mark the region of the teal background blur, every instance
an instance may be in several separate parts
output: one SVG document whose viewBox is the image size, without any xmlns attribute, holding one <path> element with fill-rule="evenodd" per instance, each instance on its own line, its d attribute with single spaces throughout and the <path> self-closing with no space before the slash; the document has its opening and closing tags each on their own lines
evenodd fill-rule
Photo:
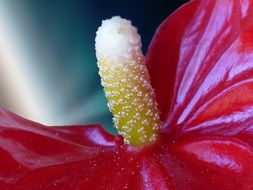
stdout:
<svg viewBox="0 0 253 190">
<path fill-rule="evenodd" d="M 106 105 L 107 104 L 100 84 L 96 62 L 94 47 L 95 32 L 100 25 L 102 20 L 113 16 L 118 15 L 131 20 L 138 30 L 142 37 L 144 54 L 158 25 L 174 10 L 186 1 L 165 0 L 147 1 L 130 0 L 126 1 L 64 0 L 0 0 L 0 106 L 32 120 L 48 125 L 59 125 L 80 124 L 101 123 L 109 132 L 115 132 L 111 119 L 112 117 Z"/>
</svg>

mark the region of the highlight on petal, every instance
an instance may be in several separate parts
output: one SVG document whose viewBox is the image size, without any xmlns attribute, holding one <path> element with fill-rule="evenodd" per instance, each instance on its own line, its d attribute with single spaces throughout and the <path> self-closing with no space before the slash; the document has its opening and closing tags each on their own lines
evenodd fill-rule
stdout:
<svg viewBox="0 0 253 190">
<path fill-rule="evenodd" d="M 246 144 L 243 143 L 234 139 L 224 138 L 219 138 L 209 137 L 207 138 L 199 139 L 188 142 L 181 144 L 179 143 L 177 146 L 179 152 L 189 158 L 188 161 L 190 160 L 199 166 L 204 165 L 208 167 L 222 171 L 227 171 L 240 174 L 246 174 L 244 173 L 250 174 L 253 168 L 253 149 Z"/>
<path fill-rule="evenodd" d="M 252 34 L 253 26 L 253 1 L 249 0 L 226 0 L 218 1 L 208 0 L 204 1 L 196 0 L 185 5 L 165 20 L 158 29 L 149 49 L 147 56 L 147 63 L 151 77 L 151 81 L 157 95 L 158 102 L 162 111 L 162 118 L 165 122 L 164 127 L 170 130 L 186 131 L 201 130 L 206 132 L 219 130 L 225 125 L 231 125 L 226 130 L 226 134 L 234 134 L 243 128 L 240 122 L 248 121 L 252 119 L 251 108 L 253 104 L 250 97 L 253 97 L 252 85 L 253 69 L 253 38 Z M 237 124 L 232 126 L 232 122 Z"/>
<path fill-rule="evenodd" d="M 173 186 L 173 182 L 165 168 L 161 165 L 160 161 L 154 158 L 146 156 L 144 159 L 140 161 L 140 170 L 138 178 L 141 178 L 137 181 L 139 181 L 139 186 L 135 186 L 139 189 L 144 189 L 161 190 L 159 189 L 166 190 L 172 190 L 176 189 Z"/>
<path fill-rule="evenodd" d="M 225 137 L 217 137 L 207 136 L 205 137 L 199 137 L 187 138 L 183 139 L 176 144 L 172 149 L 173 154 L 177 156 L 178 159 L 187 164 L 188 170 L 196 174 L 193 175 L 204 181 L 209 186 L 208 188 L 212 189 L 216 188 L 221 189 L 235 189 L 239 188 L 246 189 L 251 189 L 248 187 L 252 187 L 251 183 L 253 178 L 253 151 L 252 147 L 245 143 L 235 138 Z M 196 186 L 197 182 L 193 182 Z"/>
<path fill-rule="evenodd" d="M 102 162 L 111 161 L 111 155 L 117 155 L 116 147 L 120 147 L 123 143 L 122 139 L 116 136 L 114 137 L 102 130 L 100 126 L 92 126 L 56 127 L 51 127 L 49 128 L 33 122 L 31 122 L 1 109 L 0 112 L 0 153 L 1 157 L 0 172 L 0 186 L 4 189 L 14 184 L 17 189 L 25 189 L 33 187 L 33 180 L 35 184 L 34 188 L 43 185 L 39 183 L 38 179 L 43 180 L 42 178 L 50 178 L 48 186 L 53 186 L 58 183 L 66 185 L 67 181 L 64 178 L 69 178 L 77 180 L 77 176 L 87 175 L 90 179 L 92 172 L 88 174 L 84 172 L 81 168 L 87 169 L 92 167 L 92 161 L 99 160 Z M 85 184 L 82 177 L 78 182 L 83 185 Z M 52 181 L 50 182 L 54 178 L 59 181 L 57 183 Z M 62 172 L 62 174 L 57 176 L 57 172 Z M 100 167 L 101 163 L 98 161 L 97 165 Z"/>
</svg>

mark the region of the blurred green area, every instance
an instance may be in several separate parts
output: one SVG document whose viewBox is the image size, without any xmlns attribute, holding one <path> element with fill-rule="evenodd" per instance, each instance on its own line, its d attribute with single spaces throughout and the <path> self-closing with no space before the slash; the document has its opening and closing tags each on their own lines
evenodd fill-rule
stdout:
<svg viewBox="0 0 253 190">
<path fill-rule="evenodd" d="M 59 125 L 99 123 L 103 125 L 109 132 L 115 132 L 111 119 L 112 117 L 106 105 L 106 100 L 101 87 L 96 62 L 94 47 L 95 34 L 103 19 L 109 18 L 115 15 L 120 15 L 125 18 L 132 20 L 133 24 L 137 26 L 143 42 L 143 51 L 146 52 L 147 48 L 158 25 L 174 10 L 187 1 L 164 0 L 148 1 L 143 0 L 139 1 L 133 0 L 126 1 L 70 0 L 2 0 L 0 6 L 8 12 L 7 23 L 9 18 L 16 32 L 20 39 L 21 48 L 30 61 L 27 61 L 26 66 L 29 70 L 30 79 L 33 83 L 30 94 L 40 94 L 41 98 L 37 96 L 41 106 L 37 108 L 43 113 L 45 118 L 50 118 L 50 122 L 39 121 L 53 125 Z M 10 110 L 16 112 L 15 104 L 7 104 L 6 101 L 12 102 L 12 99 L 0 98 L 0 105 Z M 8 79 L 0 78 L 0 97 L 4 95 L 4 90 L 1 91 L 1 83 L 8 83 Z"/>
</svg>

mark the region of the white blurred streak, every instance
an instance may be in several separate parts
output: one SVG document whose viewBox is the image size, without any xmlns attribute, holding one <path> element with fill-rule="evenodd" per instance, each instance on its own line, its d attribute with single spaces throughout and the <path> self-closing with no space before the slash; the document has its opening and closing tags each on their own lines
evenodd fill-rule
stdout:
<svg viewBox="0 0 253 190">
<path fill-rule="evenodd" d="M 8 90 L 7 94 L 9 95 L 8 100 L 12 100 L 12 104 L 18 108 L 13 107 L 7 108 L 27 118 L 40 122 L 47 123 L 46 116 L 41 113 L 40 109 L 43 103 L 39 103 L 36 99 L 37 95 L 34 94 L 32 81 L 33 81 L 29 73 L 29 67 L 28 63 L 32 62 L 28 55 L 24 53 L 25 44 L 22 44 L 21 40 L 23 35 L 19 35 L 19 31 L 16 31 L 15 23 L 12 18 L 12 14 L 16 11 L 14 10 L 10 11 L 10 7 L 7 6 L 8 1 L 0 0 L 0 71 L 1 79 L 5 80 L 0 82 L 3 82 L 4 90 Z M 0 88 L 0 96 L 2 95 L 1 90 Z"/>
</svg>

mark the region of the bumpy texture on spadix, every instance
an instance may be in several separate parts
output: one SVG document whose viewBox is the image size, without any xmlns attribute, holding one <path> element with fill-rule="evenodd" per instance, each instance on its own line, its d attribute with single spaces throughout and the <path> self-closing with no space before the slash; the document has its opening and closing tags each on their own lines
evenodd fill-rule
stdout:
<svg viewBox="0 0 253 190">
<path fill-rule="evenodd" d="M 155 99 L 155 95 L 150 83 L 149 75 L 144 63 L 144 57 L 141 51 L 141 46 L 140 37 L 137 32 L 136 28 L 132 26 L 130 21 L 118 17 L 114 17 L 110 19 L 103 21 L 102 26 L 97 30 L 96 45 L 96 51 L 98 62 L 99 72 L 104 90 L 109 103 L 108 103 L 110 110 L 114 116 L 113 120 L 115 125 L 127 144 L 138 145 L 146 144 L 153 142 L 157 139 L 157 133 L 160 126 L 159 112 Z"/>
</svg>

